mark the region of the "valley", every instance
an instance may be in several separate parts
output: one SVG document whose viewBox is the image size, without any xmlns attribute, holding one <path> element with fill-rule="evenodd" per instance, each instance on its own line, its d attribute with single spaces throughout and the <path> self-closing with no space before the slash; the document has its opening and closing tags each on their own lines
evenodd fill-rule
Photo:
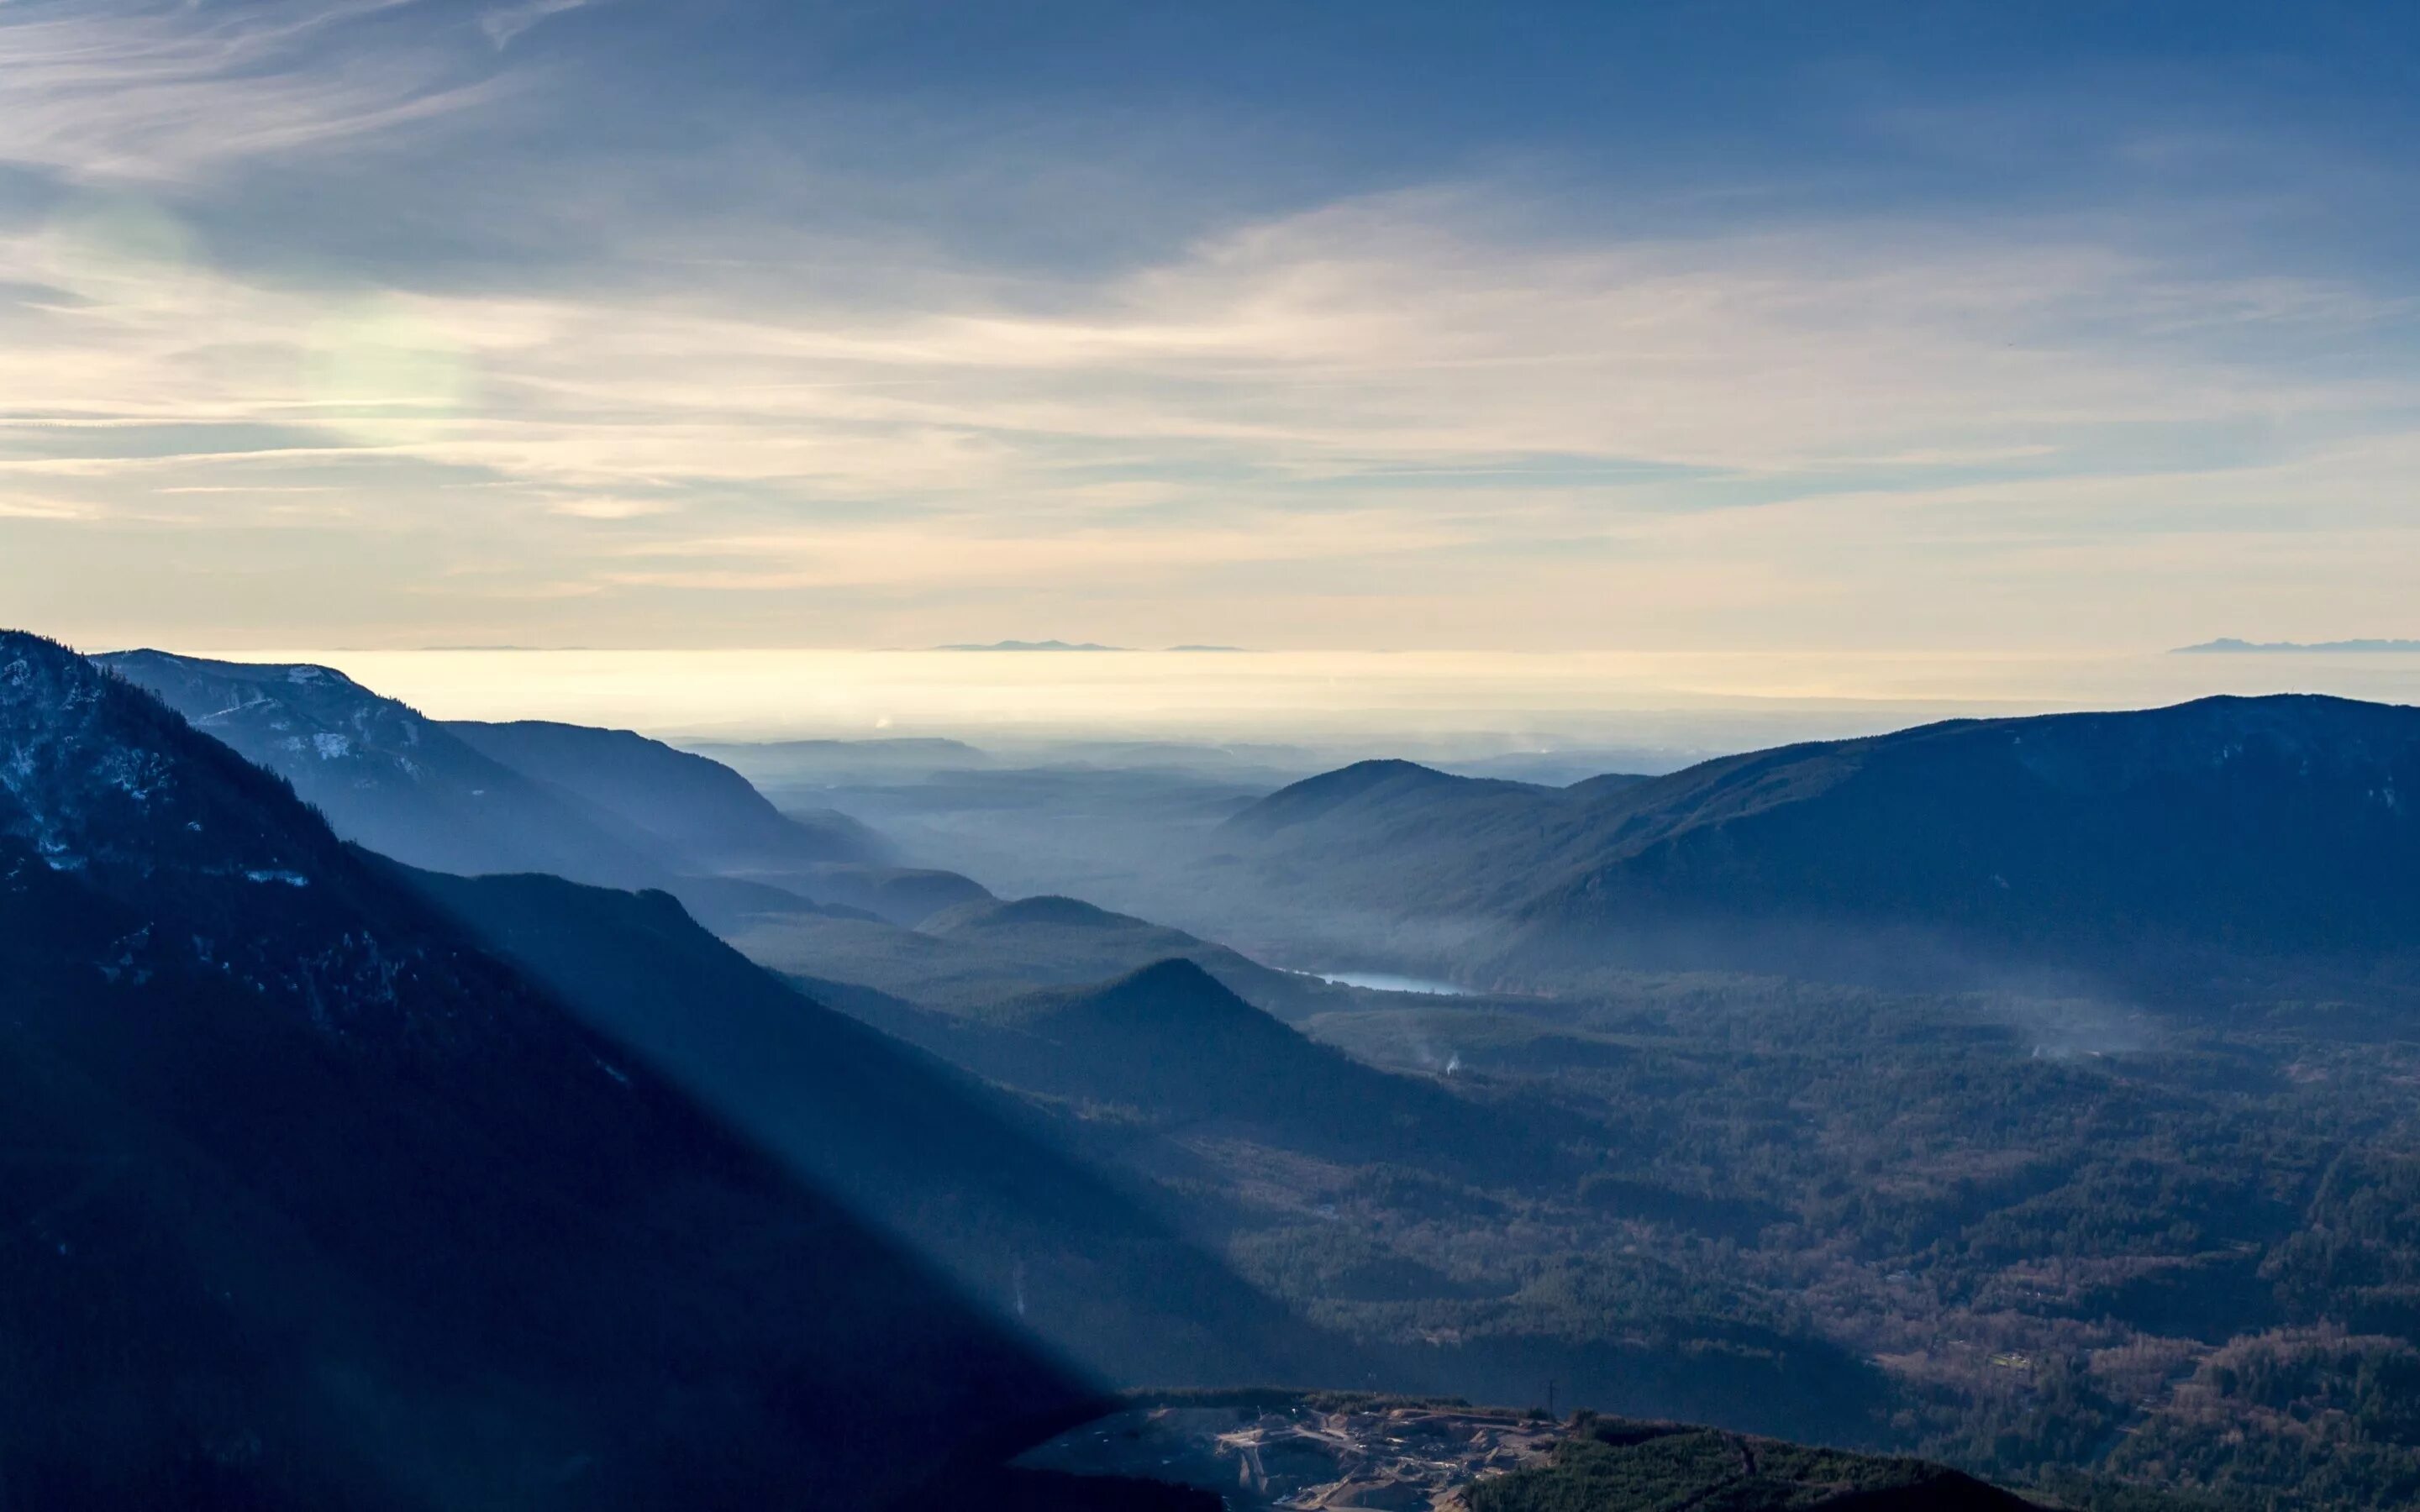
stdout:
<svg viewBox="0 0 2420 1512">
<path fill-rule="evenodd" d="M 2346 1161 L 2396 1166 L 2420 1151 L 2401 1102 L 2420 1065 L 2398 1025 L 2410 980 L 2390 955 L 2353 978 L 2287 945 L 2250 962 L 2173 955 L 2154 968 L 2076 954 L 2067 969 L 1974 970 L 1967 953 L 1916 949 L 1885 971 L 1839 956 L 1776 973 L 1770 936 L 1686 970 L 1534 958 L 1517 995 L 1461 982 L 1364 976 L 1329 1004 L 1270 1006 L 1307 1035 L 1366 1062 L 1556 1126 L 1559 1158 L 1475 1169 L 1432 1151 L 1381 1166 L 1315 1157 L 1298 1138 L 1177 1132 L 1194 1157 L 1174 1180 L 1218 1217 L 1214 1234 L 1245 1274 L 1330 1327 L 1391 1353 L 1407 1381 L 1487 1400 L 1537 1400 L 1545 1382 L 1611 1412 L 1675 1414 L 1826 1442 L 1910 1449 L 2089 1503 L 2150 1484 L 2263 1507 L 2322 1485 L 2309 1504 L 2391 1505 L 2413 1459 L 2360 1383 L 2420 1364 L 2410 1324 L 2389 1321 L 2402 1260 L 2312 1285 L 2305 1267 L 2381 1216 L 2354 1217 Z M 1513 826 L 1597 801 L 1635 804 L 1643 781 L 1583 783 L 1575 794 L 1430 775 L 1396 764 L 1297 811 L 1330 830 L 1348 813 L 1361 832 L 1320 836 L 1316 864 L 1331 872 L 1362 849 L 1406 879 L 1458 875 L 1452 861 L 1395 857 L 1385 826 L 1418 824 L 1425 845 L 1465 825 Z M 1291 924 L 1279 962 L 1342 951 L 1419 971 L 1482 937 L 1465 910 L 1449 926 L 1380 901 L 1372 931 Z M 1171 872 L 1193 877 L 1267 807 L 1223 796 L 1162 839 Z M 1265 916 L 1213 880 L 1187 900 L 1188 926 L 1266 939 Z M 1267 895 L 1332 919 L 1331 885 L 1311 890 L 1291 860 L 1251 863 Z M 2409 727 L 2377 749 L 2378 772 L 2346 795 L 2355 816 L 2412 761 Z M 2376 886 L 2372 900 L 2409 888 L 2410 841 L 2397 841 Z M 2237 1358 L 2257 1359 L 2288 1394 L 2256 1408 Z M 1486 930 L 1481 971 L 1500 973 L 1517 925 Z M 2345 1442 L 2364 1443 L 2360 1471 L 2338 1468 Z"/>
<path fill-rule="evenodd" d="M 1974 951 L 1905 949 L 1886 971 L 1850 952 L 1776 970 L 1772 952 L 1805 914 L 1762 900 L 1800 872 L 1745 857 L 1775 824 L 1819 823 L 1875 743 L 1787 751 L 1738 798 L 1742 760 L 1663 779 L 1596 777 L 1564 790 L 1378 762 L 1305 779 L 1152 748 L 1144 770 L 997 770 L 971 746 L 724 754 L 850 779 L 765 798 L 733 767 L 621 731 L 435 722 L 322 668 L 246 668 L 153 656 L 114 664 L 318 802 L 338 836 L 368 842 L 403 825 L 422 871 L 349 848 L 346 865 L 415 898 L 804 1184 L 1101 1389 L 1227 1388 L 1280 1381 L 1608 1414 L 1941 1462 L 2068 1506 L 2118 1508 L 2174 1492 L 2225 1506 L 2388 1507 L 2420 1460 L 2395 1383 L 2420 1379 L 2420 1236 L 2397 1204 L 2420 1149 L 2406 1106 L 2420 1048 L 2401 1028 L 2407 968 L 2390 949 L 2355 980 L 2296 922 L 2335 844 L 2381 931 L 2410 892 L 2404 842 L 2377 847 L 2375 797 L 2420 751 L 2397 711 L 2221 707 L 2217 778 L 2294 902 L 2208 948 L 2174 935 L 2152 975 L 2083 933 L 2029 975 L 1976 971 Z M 1506 1486 L 1629 1475 L 1602 1456 L 1695 1456 L 1680 1440 L 1537 1436 L 1529 1418 L 1361 1416 L 1317 1428 L 1240 1418 L 1202 1437 L 1194 1405 L 1088 1431 L 1026 1470 L 1131 1479 L 1156 1453 L 1287 1505 L 1531 1505 L 1470 1479 L 1518 1466 Z M 1762 878 L 1731 938 L 1681 930 L 1688 961 L 1537 929 L 1541 843 L 1574 868 L 1599 830 L 1626 856 L 1683 843 Z M 2169 710 L 2121 739 L 2026 758 L 2069 805 L 2122 802 L 2137 845 L 2158 843 Z M 2352 768 L 2319 782 L 2242 745 L 2307 717 L 2382 731 L 2328 748 Z M 1945 891 L 1873 884 L 1828 929 L 1912 933 Z M 1016 895 L 1023 877 L 1112 879 L 1109 896 L 1187 898 L 1173 925 L 1061 892 Z M 998 873 L 935 839 L 979 811 L 970 834 L 1055 836 Z M 1444 1425 L 1482 1443 L 1450 1474 L 1380 1450 Z M 2005 819 L 1972 829 L 1936 796 L 1926 841 L 1947 856 L 2004 844 Z M 2028 887 L 2004 918 L 1960 903 L 1967 939 L 2023 940 L 2046 903 Z M 1285 946 L 1264 960 L 1195 926 L 1226 922 L 1255 941 L 1293 911 Z M 1333 1475 L 1288 1481 L 1267 1464 L 1317 1448 Z M 1430 902 L 1441 878 L 1461 878 L 1450 920 Z M 2074 908 L 2121 906 L 2109 877 Z M 2290 812 L 2297 850 L 2261 837 Z"/>
</svg>

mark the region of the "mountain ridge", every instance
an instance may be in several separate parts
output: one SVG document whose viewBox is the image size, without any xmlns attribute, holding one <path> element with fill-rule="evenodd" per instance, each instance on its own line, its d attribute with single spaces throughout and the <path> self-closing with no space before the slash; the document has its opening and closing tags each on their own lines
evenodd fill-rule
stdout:
<svg viewBox="0 0 2420 1512">
<path fill-rule="evenodd" d="M 685 856 L 719 865 L 892 864 L 893 849 L 874 830 L 836 811 L 780 811 L 736 771 L 710 759 L 628 731 L 542 720 L 451 721 L 443 727 L 478 751 L 523 774 L 540 778 L 597 806 L 625 816 Z"/>
<path fill-rule="evenodd" d="M 457 725 L 430 718 L 334 671 L 314 666 L 223 662 L 148 650 L 112 654 L 98 660 L 150 690 L 209 734 L 287 778 L 350 839 L 411 865 L 466 875 L 545 872 L 603 887 L 666 889 L 723 928 L 763 912 L 857 909 L 909 924 L 940 907 L 989 894 L 966 877 L 887 865 L 885 844 L 864 826 L 832 812 L 783 815 L 727 766 L 634 733 L 552 723 Z"/>
<path fill-rule="evenodd" d="M 1327 805 L 1303 824 L 1264 822 L 1303 809 L 1303 794 L 1284 789 L 1226 828 L 1252 874 L 1294 898 L 1373 911 L 1401 923 L 1441 918 L 1486 935 L 1472 954 L 1494 969 L 1577 968 L 1590 963 L 1787 964 L 1795 951 L 1838 957 L 1867 936 L 1878 956 L 1913 949 L 1947 964 L 1962 950 L 2068 966 L 2164 969 L 2154 958 L 2253 961 L 2401 950 L 2420 903 L 2420 865 L 2412 843 L 2420 788 L 2420 709 L 2310 695 L 2204 699 L 2158 710 L 1954 720 L 1850 741 L 1813 742 L 1717 759 L 1665 777 L 1533 794 L 1481 788 L 1438 774 L 1371 786 L 1369 803 Z"/>
</svg>

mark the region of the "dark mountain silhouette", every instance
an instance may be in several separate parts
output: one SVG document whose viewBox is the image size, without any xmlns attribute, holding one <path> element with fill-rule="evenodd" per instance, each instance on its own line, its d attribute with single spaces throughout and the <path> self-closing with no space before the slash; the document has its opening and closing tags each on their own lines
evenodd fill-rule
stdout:
<svg viewBox="0 0 2420 1512">
<path fill-rule="evenodd" d="M 2206 654 L 2298 653 L 2310 654 L 2371 653 L 2409 654 L 2420 653 L 2420 639 L 2360 639 L 2316 642 L 2251 642 L 2236 638 L 2223 638 L 2211 641 L 2177 648 L 2174 655 Z"/>
<path fill-rule="evenodd" d="M 2038 1504 L 1947 1467 L 1916 1459 L 1801 1446 L 1775 1440 L 1678 1424 L 1631 1421 L 1583 1414 L 1545 1464 L 1479 1482 L 1466 1494 L 1470 1512 L 1626 1512 L 1635 1508 L 1715 1507 L 1723 1512 L 1784 1512 L 1788 1509 L 1828 1512 L 2039 1512 Z M 2127 1503 L 2145 1510 L 2174 1504 L 2149 1492 Z"/>
<path fill-rule="evenodd" d="M 938 1008 L 976 1009 L 1039 988 L 1093 984 L 1175 957 L 1194 962 L 1235 992 L 1281 1017 L 1297 1018 L 1338 995 L 1318 981 L 1264 966 L 1231 949 L 1173 929 L 1063 897 L 1037 897 L 1008 902 L 987 899 L 938 911 L 910 931 L 863 921 L 767 914 L 732 932 L 731 939 L 747 956 L 784 975 L 849 982 Z"/>
<path fill-rule="evenodd" d="M 1025 1090 L 1137 1110 L 1165 1132 L 1219 1125 L 1332 1155 L 1362 1159 L 1420 1158 L 1447 1167 L 1497 1167 L 1512 1159 L 1536 1171 L 1552 1164 L 1551 1142 L 1535 1121 L 1463 1098 L 1430 1080 L 1381 1072 L 1314 1041 L 1242 999 L 1197 964 L 1175 958 L 1106 983 L 1032 995 L 958 1015 L 919 1011 L 894 1000 L 844 995 L 842 1006 L 987 1078 Z"/>
<path fill-rule="evenodd" d="M 937 1265 L 963 1289 L 1021 1323 L 1101 1379 L 1124 1384 L 1319 1378 L 1342 1354 L 1147 1214 L 1126 1193 L 1071 1161 L 1038 1115 L 924 1054 L 805 998 L 697 926 L 667 895 L 617 893 L 535 876 L 475 878 L 409 872 L 406 880 L 605 1033 L 721 1114 L 822 1191 Z"/>
<path fill-rule="evenodd" d="M 960 905 L 929 918 L 920 927 L 922 932 L 963 945 L 978 945 L 1029 961 L 1040 980 L 1055 982 L 1095 982 L 1110 976 L 1172 959 L 1190 961 L 1234 993 L 1280 1016 L 1292 1016 L 1333 996 L 1313 981 L 1263 965 L 1226 947 L 1182 931 L 1064 897 L 1047 896 Z"/>
<path fill-rule="evenodd" d="M 342 843 L 288 789 L 133 687 L 47 640 L 0 634 L 0 1295 L 7 1296 L 0 1447 L 9 1498 L 34 1506 L 858 1506 L 929 1467 L 935 1447 L 1082 1400 L 1090 1388 L 973 1307 L 922 1261 L 737 1138 L 625 1046 L 593 1030 L 404 885 L 391 867 Z"/>
<path fill-rule="evenodd" d="M 1496 805 L 1509 811 L 1529 811 L 1552 791 L 1528 784 L 1497 779 L 1456 777 L 1404 760 L 1370 760 L 1302 780 L 1279 791 L 1232 818 L 1229 828 L 1248 833 L 1271 836 L 1311 824 L 1346 827 L 1375 820 L 1393 827 L 1415 816 L 1445 811 L 1466 824 Z"/>
<path fill-rule="evenodd" d="M 1395 919 L 1487 920 L 1495 965 L 1512 974 L 1591 964 L 1812 965 L 1931 975 L 2024 968 L 2121 973 L 2137 981 L 2305 966 L 2373 973 L 2364 961 L 2410 957 L 2420 910 L 2420 710 L 2319 697 L 2218 698 L 2149 712 L 1954 721 L 1867 739 L 1812 744 L 1723 759 L 1652 780 L 1603 779 L 1539 793 L 1416 771 L 1348 769 L 1277 794 L 1227 826 L 1240 853 L 1269 886 Z"/>
<path fill-rule="evenodd" d="M 629 733 L 559 725 L 452 725 L 429 718 L 327 668 L 221 662 L 142 650 L 100 658 L 106 666 L 153 692 L 199 729 L 288 779 L 347 838 L 413 866 L 462 874 L 544 872 L 605 887 L 667 889 L 720 928 L 756 913 L 805 910 L 816 903 L 911 921 L 942 907 L 989 895 L 965 877 L 880 865 L 880 839 L 836 815 L 784 818 L 728 768 Z"/>
</svg>

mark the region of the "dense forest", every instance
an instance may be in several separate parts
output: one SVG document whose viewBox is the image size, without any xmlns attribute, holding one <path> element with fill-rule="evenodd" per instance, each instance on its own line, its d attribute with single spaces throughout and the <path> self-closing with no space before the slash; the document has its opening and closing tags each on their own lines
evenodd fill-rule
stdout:
<svg viewBox="0 0 2420 1512">
<path fill-rule="evenodd" d="M 1589 1131 L 1557 1161 L 1507 1165 L 1480 1179 L 1402 1163 L 1357 1165 L 1226 1151 L 1242 1178 L 1223 1192 L 1230 1254 L 1248 1276 L 1457 1392 L 1718 1422 L 1738 1428 L 1935 1458 L 2000 1481 L 2042 1489 L 2179 1487 L 2228 1505 L 2392 1507 L 2420 1494 L 2420 1134 L 2410 1106 L 2420 1050 L 2347 1007 L 2250 1003 L 2212 1022 L 2189 1023 L 2102 1002 L 1908 995 L 1745 978 L 1640 977 L 1560 1000 L 1384 998 L 1311 1021 L 1311 1033 L 1495 1105 L 1568 1116 Z"/>
<path fill-rule="evenodd" d="M 1786 1509 L 1853 1505 L 1868 1512 L 2026 1512 L 2026 1501 L 1954 1472 L 1916 1460 L 1862 1456 L 1668 1425 L 1604 1421 L 1583 1413 L 1546 1465 L 1476 1483 L 1467 1494 L 1470 1512 L 1782 1512 Z"/>
</svg>

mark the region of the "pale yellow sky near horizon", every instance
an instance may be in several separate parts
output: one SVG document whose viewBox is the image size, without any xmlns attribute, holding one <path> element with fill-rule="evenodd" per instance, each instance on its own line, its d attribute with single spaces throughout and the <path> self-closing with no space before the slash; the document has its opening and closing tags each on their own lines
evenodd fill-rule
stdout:
<svg viewBox="0 0 2420 1512">
<path fill-rule="evenodd" d="M 324 664 L 440 718 L 556 718 L 704 740 L 946 733 L 981 737 L 1109 735 L 1417 747 L 1423 742 L 1621 744 L 1716 750 L 1889 728 L 1947 717 L 2151 706 L 2214 693 L 2320 692 L 2387 702 L 2420 702 L 2420 654 L 2087 656 L 1804 653 L 1027 653 L 813 650 L 645 651 L 431 651 L 284 649 L 215 653 L 226 659 Z"/>
</svg>

